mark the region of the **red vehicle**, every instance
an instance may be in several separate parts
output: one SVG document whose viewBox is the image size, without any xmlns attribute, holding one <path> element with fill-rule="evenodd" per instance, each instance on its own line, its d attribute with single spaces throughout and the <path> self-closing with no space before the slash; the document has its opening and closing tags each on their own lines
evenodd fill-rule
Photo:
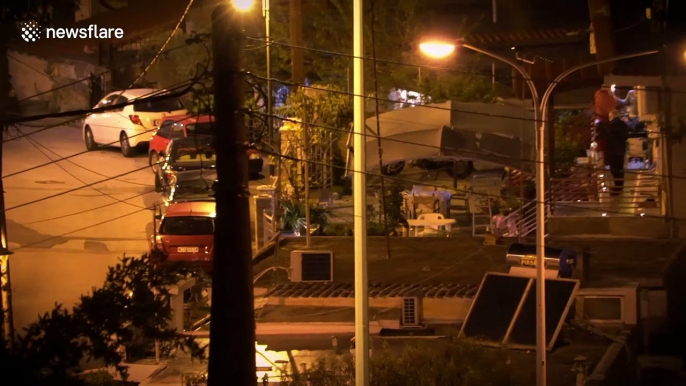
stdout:
<svg viewBox="0 0 686 386">
<path fill-rule="evenodd" d="M 214 121 L 214 117 L 210 115 L 181 115 L 166 117 L 150 140 L 149 149 L 149 164 L 155 171 L 158 165 L 164 161 L 159 158 L 166 156 L 165 151 L 172 140 L 183 138 L 195 135 L 211 135 L 212 122 Z M 263 161 L 258 151 L 253 148 L 246 150 L 249 160 L 249 172 L 252 178 L 262 172 L 263 165 Z"/>
<path fill-rule="evenodd" d="M 156 231 L 152 245 L 153 250 L 160 252 L 166 257 L 166 261 L 172 262 L 177 261 L 190 262 L 198 265 L 207 272 L 211 272 L 212 264 L 214 241 L 215 202 L 210 200 L 186 201 L 172 202 L 156 226 Z"/>
</svg>

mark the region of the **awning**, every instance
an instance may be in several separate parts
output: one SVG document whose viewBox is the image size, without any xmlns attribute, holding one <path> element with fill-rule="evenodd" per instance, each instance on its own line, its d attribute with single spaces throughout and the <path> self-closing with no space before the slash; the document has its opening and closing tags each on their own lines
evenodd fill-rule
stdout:
<svg viewBox="0 0 686 386">
<path fill-rule="evenodd" d="M 427 158 L 448 158 L 485 161 L 532 173 L 535 157 L 534 145 L 535 131 L 533 115 L 525 106 L 516 106 L 505 104 L 468 103 L 446 102 L 391 111 L 379 115 L 379 122 L 381 129 L 383 156 L 384 164 Z M 366 122 L 368 135 L 366 139 L 366 163 L 368 171 L 378 167 L 378 157 L 377 126 L 376 117 L 371 117 Z"/>
</svg>

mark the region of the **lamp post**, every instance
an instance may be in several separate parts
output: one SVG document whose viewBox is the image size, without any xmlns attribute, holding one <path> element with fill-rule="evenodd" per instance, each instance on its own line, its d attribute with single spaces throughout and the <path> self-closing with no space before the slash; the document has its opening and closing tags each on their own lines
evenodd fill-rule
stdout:
<svg viewBox="0 0 686 386">
<path fill-rule="evenodd" d="M 354 290 L 355 298 L 355 374 L 355 385 L 360 386 L 369 386 L 369 335 L 368 302 L 367 253 L 367 219 L 365 142 L 365 109 L 363 45 L 364 40 L 363 27 L 363 6 L 364 0 L 353 0 L 353 78 L 354 136 L 353 140 L 354 156 L 353 164 L 354 214 L 354 260 L 355 282 Z"/>
<path fill-rule="evenodd" d="M 273 146 L 273 112 L 271 70 L 271 51 L 270 28 L 270 0 L 262 0 L 262 13 L 265 20 L 266 59 L 267 94 L 266 106 L 268 133 L 270 142 Z M 241 11 L 245 12 L 251 9 L 254 3 L 254 0 L 233 0 L 235 8 Z"/>
<path fill-rule="evenodd" d="M 578 70 L 604 63 L 654 54 L 659 51 L 648 51 L 596 61 L 576 66 L 560 74 L 548 87 L 539 103 L 539 98 L 534 82 L 524 68 L 510 59 L 465 43 L 463 39 L 459 39 L 456 44 L 437 41 L 430 41 L 420 44 L 420 50 L 429 56 L 436 58 L 445 58 L 454 52 L 457 45 L 485 55 L 510 65 L 523 77 L 531 93 L 534 111 L 534 128 L 537 134 L 536 176 L 535 180 L 536 186 L 536 302 L 536 367 L 537 385 L 542 386 L 546 385 L 546 364 L 545 297 L 545 190 L 545 135 L 546 131 L 548 102 L 556 85 L 569 75 Z M 539 116 L 541 122 L 539 127 Z"/>
</svg>

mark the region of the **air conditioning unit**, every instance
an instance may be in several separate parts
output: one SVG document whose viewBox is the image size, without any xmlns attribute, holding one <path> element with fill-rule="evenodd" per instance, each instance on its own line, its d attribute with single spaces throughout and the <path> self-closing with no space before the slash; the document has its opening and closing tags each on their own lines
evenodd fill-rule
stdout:
<svg viewBox="0 0 686 386">
<path fill-rule="evenodd" d="M 333 265 L 334 255 L 332 251 L 312 250 L 296 250 L 291 252 L 291 282 L 329 282 L 333 281 Z"/>
<path fill-rule="evenodd" d="M 402 300 L 401 310 L 400 329 L 412 328 L 410 329 L 419 328 L 423 328 L 423 320 L 422 312 L 423 306 L 420 297 L 404 297 Z"/>
</svg>

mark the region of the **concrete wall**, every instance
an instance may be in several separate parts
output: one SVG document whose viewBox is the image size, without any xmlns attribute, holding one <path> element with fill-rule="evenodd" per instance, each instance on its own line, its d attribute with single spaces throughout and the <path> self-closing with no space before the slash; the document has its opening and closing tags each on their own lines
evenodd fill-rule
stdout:
<svg viewBox="0 0 686 386">
<path fill-rule="evenodd" d="M 52 89 L 87 77 L 92 73 L 98 73 L 105 70 L 84 62 L 40 58 L 15 51 L 10 51 L 8 60 L 12 86 L 18 100 L 25 99 Z M 89 89 L 88 80 L 21 102 L 23 113 L 27 114 L 36 113 L 29 108 L 40 110 L 42 106 L 49 111 L 65 111 L 92 107 L 89 100 Z"/>
</svg>

